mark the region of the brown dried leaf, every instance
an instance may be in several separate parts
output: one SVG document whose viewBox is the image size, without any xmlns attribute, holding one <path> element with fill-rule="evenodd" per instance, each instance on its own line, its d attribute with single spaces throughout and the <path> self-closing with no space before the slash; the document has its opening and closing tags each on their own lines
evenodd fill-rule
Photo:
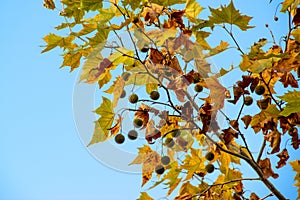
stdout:
<svg viewBox="0 0 300 200">
<path fill-rule="evenodd" d="M 239 129 L 239 124 L 237 120 L 231 120 L 229 123 L 234 129 L 238 131 Z"/>
<path fill-rule="evenodd" d="M 185 10 L 179 10 L 177 11 L 173 11 L 171 14 L 171 20 L 175 22 L 176 22 L 177 26 L 182 29 L 186 28 L 185 27 L 185 25 L 183 23 L 182 15 L 183 16 L 185 12 Z"/>
<path fill-rule="evenodd" d="M 153 138 L 155 140 L 161 137 L 161 132 L 154 127 L 154 120 L 150 120 L 147 124 L 145 138 L 146 139 L 148 143 L 154 143 L 152 142 Z"/>
<path fill-rule="evenodd" d="M 245 129 L 247 129 L 252 119 L 252 116 L 248 115 L 246 115 L 241 118 L 241 119 L 244 123 L 245 125 Z"/>
<path fill-rule="evenodd" d="M 300 144 L 300 142 L 298 134 L 298 130 L 297 128 L 293 128 L 293 129 L 289 131 L 289 135 L 293 136 L 292 137 L 292 144 L 294 149 L 297 150 L 299 148 Z"/>
<path fill-rule="evenodd" d="M 178 60 L 176 56 L 175 56 L 170 60 L 169 67 L 172 67 L 170 68 L 175 69 L 178 73 L 179 71 L 180 76 L 181 74 L 182 76 L 183 72 L 181 68 Z"/>
<path fill-rule="evenodd" d="M 54 8 L 55 10 L 55 5 L 53 0 L 44 0 L 44 4 L 43 4 L 45 8 L 53 10 Z"/>
<path fill-rule="evenodd" d="M 150 48 L 150 53 L 149 57 L 152 62 L 156 64 L 162 64 L 164 59 L 164 57 L 162 53 L 158 50 L 153 48 Z"/>
<path fill-rule="evenodd" d="M 270 145 L 272 148 L 271 154 L 281 151 L 280 150 L 281 135 L 280 132 L 277 130 L 275 130 L 268 134 L 269 135 L 264 136 L 266 140 L 270 142 Z"/>
<path fill-rule="evenodd" d="M 213 103 L 213 108 L 214 110 L 218 110 L 224 107 L 224 101 L 226 97 L 226 91 L 227 91 L 225 87 L 221 84 L 220 83 L 216 77 L 210 77 L 205 79 L 206 84 L 210 91 L 210 97 Z"/>
<path fill-rule="evenodd" d="M 235 86 L 233 86 L 234 98 L 233 100 L 228 100 L 228 102 L 235 104 L 236 104 L 236 103 L 244 93 L 244 91 L 241 87 Z"/>
<path fill-rule="evenodd" d="M 290 86 L 295 88 L 299 88 L 298 82 L 297 81 L 293 75 L 293 73 L 292 75 L 289 71 L 288 73 L 283 73 L 285 74 L 281 77 L 280 82 L 282 82 L 285 88 L 289 86 L 290 84 Z"/>
<path fill-rule="evenodd" d="M 286 148 L 280 153 L 276 155 L 280 158 L 280 159 L 277 164 L 276 168 L 280 168 L 286 165 L 287 160 L 289 159 L 289 155 L 287 150 Z"/>
<path fill-rule="evenodd" d="M 258 164 L 260 167 L 263 173 L 264 178 L 269 178 L 271 176 L 275 179 L 279 177 L 279 175 L 275 173 L 274 172 L 271 167 L 271 163 L 269 158 L 265 158 L 264 160 L 260 160 L 258 163 Z"/>
<path fill-rule="evenodd" d="M 238 132 L 237 132 L 230 127 L 226 129 L 221 130 L 223 131 L 223 134 L 222 135 L 225 145 L 228 145 L 234 138 L 238 138 Z"/>
<path fill-rule="evenodd" d="M 187 102 L 183 105 L 182 110 L 181 116 L 183 120 L 189 121 L 192 120 L 193 112 L 192 103 L 189 101 Z"/>
</svg>

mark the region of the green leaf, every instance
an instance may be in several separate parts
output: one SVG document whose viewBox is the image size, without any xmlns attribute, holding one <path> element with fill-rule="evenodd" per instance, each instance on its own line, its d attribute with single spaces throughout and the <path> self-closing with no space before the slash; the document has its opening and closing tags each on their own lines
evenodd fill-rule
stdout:
<svg viewBox="0 0 300 200">
<path fill-rule="evenodd" d="M 142 0 L 139 1 L 135 0 L 123 0 L 122 2 L 123 6 L 127 6 L 129 5 L 132 9 L 133 11 L 140 7 L 142 3 L 143 4 L 147 2 L 148 1 Z"/>
<path fill-rule="evenodd" d="M 102 8 L 103 4 L 102 6 L 102 0 L 81 0 L 81 7 L 83 10 L 90 11 L 94 11 Z"/>
<path fill-rule="evenodd" d="M 282 4 L 282 7 L 280 11 L 282 12 L 286 12 L 290 6 L 292 11 L 294 9 L 300 4 L 300 0 L 284 0 Z"/>
<path fill-rule="evenodd" d="M 74 35 L 79 36 L 85 35 L 90 33 L 96 30 L 97 28 L 97 24 L 93 23 L 91 24 L 82 24 L 83 28 L 84 29 L 82 29 L 77 33 L 73 33 Z"/>
<path fill-rule="evenodd" d="M 133 59 L 134 53 L 134 51 L 132 50 L 127 49 L 122 47 L 123 48 L 117 48 L 115 52 L 108 57 L 108 58 L 113 64 L 113 65 L 117 67 L 117 66 L 121 64 L 128 65 L 133 65 L 135 61 L 134 57 Z"/>
<path fill-rule="evenodd" d="M 297 42 L 300 42 L 300 29 L 299 28 L 295 29 L 294 31 L 292 31 L 291 35 L 294 37 Z"/>
<path fill-rule="evenodd" d="M 221 8 L 219 9 L 214 9 L 210 7 L 209 8 L 211 12 L 212 16 L 209 16 L 209 18 L 212 23 L 219 24 L 227 23 L 231 25 L 235 25 L 239 27 L 240 29 L 244 31 L 250 28 L 253 28 L 253 26 L 249 26 L 249 21 L 253 18 L 245 15 L 241 15 L 241 14 L 234 6 L 233 2 L 232 0 L 228 6 L 221 6 Z"/>
<path fill-rule="evenodd" d="M 70 36 L 64 37 L 59 36 L 52 33 L 49 34 L 42 39 L 47 43 L 47 44 L 46 48 L 42 51 L 42 53 L 46 52 L 54 48 L 59 47 L 65 49 L 71 47 L 72 43 L 72 42 L 75 38 L 74 36 Z"/>
<path fill-rule="evenodd" d="M 67 53 L 64 57 L 63 63 L 60 68 L 64 67 L 65 66 L 69 66 L 71 67 L 71 71 L 72 71 L 76 68 L 80 66 L 80 61 L 82 56 L 83 55 L 79 52 L 75 53 Z"/>
<path fill-rule="evenodd" d="M 155 200 L 149 196 L 146 192 L 141 192 L 141 194 L 139 198 L 136 200 Z"/>
<path fill-rule="evenodd" d="M 186 15 L 190 22 L 195 22 L 193 23 L 197 22 L 197 17 L 203 9 L 199 4 L 199 3 L 194 0 L 187 0 L 186 5 L 185 11 L 185 15 Z"/>
<path fill-rule="evenodd" d="M 272 57 L 264 59 L 253 60 L 249 59 L 248 55 L 243 55 L 243 59 L 240 64 L 239 66 L 242 71 L 249 71 L 255 73 L 259 73 L 266 69 L 271 68 L 273 65 L 273 63 L 281 59 L 282 58 L 276 57 Z"/>
<path fill-rule="evenodd" d="M 110 31 L 111 30 L 107 27 L 108 28 L 100 28 L 96 29 L 99 31 L 93 36 L 95 37 L 89 38 L 88 36 L 89 44 L 94 47 L 106 42 L 108 35 Z"/>
<path fill-rule="evenodd" d="M 196 41 L 204 50 L 212 49 L 211 48 L 210 46 L 205 39 L 212 33 L 203 31 L 198 31 L 195 33 Z"/>
<path fill-rule="evenodd" d="M 186 0 L 152 0 L 151 3 L 153 3 L 167 7 L 165 6 L 171 6 L 177 4 L 181 4 L 186 3 Z"/>
<path fill-rule="evenodd" d="M 95 123 L 95 126 L 94 133 L 91 140 L 87 146 L 89 146 L 93 144 L 105 141 L 109 136 L 109 130 L 107 129 L 111 128 L 114 118 L 114 114 L 112 102 L 107 98 L 106 97 L 102 97 L 102 101 L 103 99 L 101 106 L 94 111 L 101 116 Z"/>
<path fill-rule="evenodd" d="M 252 127 L 257 125 L 258 123 L 262 122 L 267 119 L 270 118 L 277 118 L 280 112 L 277 108 L 276 105 L 273 104 L 271 105 L 265 110 L 263 110 L 259 113 L 254 116 L 251 121 L 250 124 Z"/>
<path fill-rule="evenodd" d="M 282 112 L 280 112 L 280 115 L 285 116 L 285 117 L 291 115 L 289 114 L 300 112 L 300 91 L 293 90 L 295 91 L 289 91 L 289 92 L 284 94 L 283 96 L 279 96 L 280 99 L 287 102 L 287 104 Z"/>
</svg>

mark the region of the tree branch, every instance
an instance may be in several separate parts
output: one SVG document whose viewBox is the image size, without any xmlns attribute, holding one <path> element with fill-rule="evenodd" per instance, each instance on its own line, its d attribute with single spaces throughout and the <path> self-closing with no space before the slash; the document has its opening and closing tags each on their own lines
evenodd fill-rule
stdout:
<svg viewBox="0 0 300 200">
<path fill-rule="evenodd" d="M 226 182 L 213 184 L 209 186 L 203 191 L 199 194 L 194 195 L 193 197 L 198 196 L 200 197 L 201 196 L 210 190 L 212 187 L 221 186 L 232 183 L 242 181 L 252 181 L 261 180 L 261 178 L 242 178 L 240 179 L 235 179 L 227 181 Z"/>
</svg>

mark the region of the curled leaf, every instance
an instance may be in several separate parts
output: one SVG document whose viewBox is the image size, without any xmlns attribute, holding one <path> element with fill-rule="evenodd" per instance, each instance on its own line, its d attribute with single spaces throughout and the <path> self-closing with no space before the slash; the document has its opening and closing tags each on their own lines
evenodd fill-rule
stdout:
<svg viewBox="0 0 300 200">
<path fill-rule="evenodd" d="M 280 159 L 277 164 L 276 168 L 280 168 L 286 165 L 287 160 L 289 159 L 289 155 L 287 149 L 282 149 L 284 150 L 280 153 L 276 155 L 280 158 Z"/>
</svg>

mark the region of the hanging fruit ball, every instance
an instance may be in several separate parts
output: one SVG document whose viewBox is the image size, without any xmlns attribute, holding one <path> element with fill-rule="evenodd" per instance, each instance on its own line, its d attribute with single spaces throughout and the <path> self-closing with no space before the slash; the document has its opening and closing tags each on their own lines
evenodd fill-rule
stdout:
<svg viewBox="0 0 300 200">
<path fill-rule="evenodd" d="M 139 128 L 143 125 L 143 121 L 139 118 L 135 118 L 134 121 L 134 126 L 137 128 Z"/>
<path fill-rule="evenodd" d="M 257 95 L 261 95 L 265 93 L 265 89 L 264 86 L 260 85 L 259 85 L 255 88 L 255 92 Z"/>
<path fill-rule="evenodd" d="M 253 98 L 250 96 L 246 96 L 244 100 L 244 104 L 247 106 L 250 106 L 253 102 Z"/>
<path fill-rule="evenodd" d="M 209 173 L 215 172 L 214 171 L 215 168 L 213 164 L 209 164 L 205 166 L 205 170 Z"/>
<path fill-rule="evenodd" d="M 195 92 L 199 92 L 198 93 L 203 91 L 203 86 L 196 84 L 194 88 Z"/>
<path fill-rule="evenodd" d="M 114 139 L 116 140 L 114 141 L 118 144 L 120 144 L 124 143 L 125 139 L 124 135 L 120 134 L 117 134 Z"/>
<path fill-rule="evenodd" d="M 155 172 L 158 174 L 163 174 L 165 170 L 164 166 L 160 165 L 157 165 L 155 169 Z"/>
<path fill-rule="evenodd" d="M 150 94 L 150 98 L 153 100 L 158 100 L 160 96 L 159 92 L 157 91 L 152 91 Z"/>
<path fill-rule="evenodd" d="M 138 95 L 136 94 L 131 94 L 129 97 L 129 102 L 133 104 L 137 103 L 138 101 Z"/>
<path fill-rule="evenodd" d="M 149 47 L 148 46 L 144 46 L 141 50 L 141 52 L 145 53 L 149 51 Z"/>
<path fill-rule="evenodd" d="M 169 156 L 163 156 L 161 159 L 161 163 L 164 165 L 168 165 L 170 163 L 170 159 Z"/>
<path fill-rule="evenodd" d="M 208 152 L 205 156 L 206 159 L 210 161 L 214 159 L 214 153 L 210 152 Z"/>
<path fill-rule="evenodd" d="M 132 140 L 138 139 L 137 138 L 138 134 L 136 130 L 130 130 L 128 133 L 128 138 Z"/>
</svg>

